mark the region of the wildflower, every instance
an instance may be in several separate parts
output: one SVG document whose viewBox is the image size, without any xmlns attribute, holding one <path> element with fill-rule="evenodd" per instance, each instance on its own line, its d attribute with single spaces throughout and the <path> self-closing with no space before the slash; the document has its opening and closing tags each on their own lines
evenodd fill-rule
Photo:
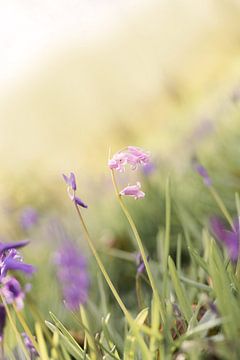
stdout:
<svg viewBox="0 0 240 360">
<path fill-rule="evenodd" d="M 29 242 L 29 240 L 22 240 L 24 241 L 14 242 L 6 243 L 0 242 L 0 255 L 4 252 L 8 250 L 15 249 L 26 246 Z"/>
<path fill-rule="evenodd" d="M 87 271 L 87 266 L 85 257 L 81 254 L 79 250 L 73 242 L 69 242 L 64 244 L 60 250 L 56 253 L 55 262 L 57 266 L 57 276 L 60 284 L 61 284 L 65 302 L 67 307 L 72 310 L 77 310 L 80 304 L 85 304 L 87 300 L 88 296 L 89 282 L 89 277 Z"/>
<path fill-rule="evenodd" d="M 63 174 L 63 177 L 67 185 L 68 185 L 67 190 L 69 197 L 75 204 L 80 206 L 84 208 L 86 208 L 88 207 L 80 198 L 75 195 L 75 193 L 77 189 L 76 183 L 76 179 L 74 174 L 75 173 L 71 172 L 69 177 Z"/>
<path fill-rule="evenodd" d="M 23 332 L 21 335 L 22 335 L 24 343 L 29 352 L 31 356 L 31 359 L 35 358 L 33 357 L 38 357 L 39 355 L 37 351 L 32 343 L 31 339 L 29 337 L 26 333 Z"/>
<path fill-rule="evenodd" d="M 124 167 L 127 163 L 127 157 L 128 155 L 124 152 L 119 152 L 114 155 L 113 158 L 108 161 L 108 165 L 111 170 L 115 169 L 116 170 L 120 172 L 123 172 L 125 169 L 125 167 Z"/>
<path fill-rule="evenodd" d="M 156 165 L 152 162 L 150 162 L 148 163 L 144 165 L 143 164 L 142 171 L 145 176 L 148 176 L 154 172 L 156 168 Z"/>
<path fill-rule="evenodd" d="M 108 163 L 109 168 L 112 170 L 114 169 L 122 173 L 125 169 L 125 165 L 128 164 L 130 165 L 132 170 L 136 169 L 138 165 L 143 165 L 143 166 L 149 163 L 150 159 L 150 153 L 145 151 L 138 147 L 132 146 L 128 146 L 127 148 L 113 155 L 112 159 L 109 160 Z"/>
<path fill-rule="evenodd" d="M 17 250 L 12 248 L 6 252 L 5 250 L 0 256 L 0 279 L 1 279 L 6 276 L 7 272 L 10 270 L 18 270 L 30 275 L 31 274 L 35 271 L 35 269 L 32 265 L 24 263 L 23 262 L 22 258 Z"/>
<path fill-rule="evenodd" d="M 137 274 L 142 274 L 145 270 L 145 265 L 143 261 L 142 257 L 140 253 L 137 253 L 136 257 L 137 267 Z M 149 263 L 150 257 L 150 256 L 147 256 L 147 260 Z"/>
<path fill-rule="evenodd" d="M 226 247 L 230 258 L 233 262 L 237 261 L 239 253 L 239 246 L 240 234 L 239 219 L 238 219 L 234 222 L 233 229 L 229 230 L 225 228 L 224 224 L 222 222 L 218 217 L 215 217 L 211 219 L 210 224 L 211 224 L 211 228 L 213 232 L 219 241 L 221 241 Z"/>
<path fill-rule="evenodd" d="M 134 197 L 135 200 L 143 198 L 145 195 L 145 193 L 144 192 L 140 190 L 141 186 L 140 182 L 137 182 L 136 185 L 129 185 L 126 187 L 121 191 L 120 190 L 120 195 L 128 196 L 133 197 Z"/>
<path fill-rule="evenodd" d="M 212 181 L 205 167 L 200 164 L 195 158 L 193 161 L 193 165 L 196 171 L 203 179 L 204 184 L 208 187 L 210 187 L 212 185 Z"/>
<path fill-rule="evenodd" d="M 26 230 L 27 230 L 34 226 L 38 221 L 38 214 L 37 210 L 32 207 L 27 207 L 25 208 L 24 208 L 21 214 L 20 219 L 20 223 L 23 229 Z"/>
<path fill-rule="evenodd" d="M 6 310 L 4 305 L 2 304 L 0 304 L 0 344 L 3 340 L 4 328 L 5 328 L 6 320 Z"/>
<path fill-rule="evenodd" d="M 3 279 L 2 280 L 2 286 L 0 290 L 0 292 L 4 298 L 5 298 L 7 303 L 10 304 L 15 303 L 17 308 L 19 309 L 19 310 L 23 308 L 24 304 L 23 300 L 24 300 L 25 295 L 23 291 L 22 290 L 20 283 L 14 277 L 10 277 L 8 276 Z"/>
</svg>

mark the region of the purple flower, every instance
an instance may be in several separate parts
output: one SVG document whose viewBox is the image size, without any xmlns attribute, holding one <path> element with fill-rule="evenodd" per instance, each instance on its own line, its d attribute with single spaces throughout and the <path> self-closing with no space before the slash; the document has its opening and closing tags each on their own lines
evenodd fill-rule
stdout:
<svg viewBox="0 0 240 360">
<path fill-rule="evenodd" d="M 75 176 L 73 172 L 71 172 L 69 177 L 67 177 L 67 176 L 63 174 L 63 177 L 67 185 L 74 191 L 76 191 L 77 187 L 76 186 L 76 180 Z"/>
<path fill-rule="evenodd" d="M 30 229 L 33 226 L 38 222 L 38 214 L 37 210 L 32 207 L 27 207 L 25 208 L 24 208 L 21 214 L 20 218 L 20 222 L 23 229 L 26 230 Z"/>
<path fill-rule="evenodd" d="M 239 253 L 240 228 L 239 227 L 239 219 L 237 219 L 234 223 L 233 229 L 230 230 L 226 229 L 224 225 L 221 220 L 217 217 L 213 217 L 210 221 L 211 227 L 212 230 L 215 235 L 219 241 L 221 241 L 226 247 L 230 258 L 233 262 L 237 261 Z"/>
<path fill-rule="evenodd" d="M 193 160 L 193 165 L 196 171 L 203 179 L 204 184 L 208 187 L 210 187 L 212 185 L 212 181 L 208 174 L 208 173 L 204 166 L 203 166 L 195 160 Z"/>
<path fill-rule="evenodd" d="M 69 177 L 63 174 L 63 177 L 65 181 L 68 186 L 67 185 L 67 190 L 69 197 L 75 204 L 80 206 L 84 208 L 86 208 L 88 207 L 80 198 L 75 195 L 75 193 L 77 189 L 76 183 L 76 179 L 74 174 L 75 173 L 71 172 Z"/>
<path fill-rule="evenodd" d="M 17 250 L 13 249 L 11 249 L 6 252 L 5 250 L 0 256 L 0 279 L 4 278 L 9 270 L 14 270 L 21 271 L 27 274 L 31 275 L 35 270 L 33 266 L 29 264 L 23 263 L 22 258 Z"/>
<path fill-rule="evenodd" d="M 125 165 L 128 164 L 131 166 L 132 170 L 136 169 L 138 165 L 143 165 L 143 166 L 149 163 L 150 159 L 150 153 L 145 151 L 138 147 L 132 146 L 128 146 L 127 148 L 114 154 L 112 158 L 108 161 L 108 165 L 111 170 L 116 170 L 122 173 L 125 169 Z"/>
<path fill-rule="evenodd" d="M 129 156 L 129 161 L 130 165 L 132 160 L 133 162 L 134 163 L 131 165 L 136 166 L 139 164 L 142 165 L 145 165 L 149 163 L 150 159 L 150 152 L 147 152 L 138 147 L 132 146 L 128 146 Z M 131 155 L 135 158 L 134 161 L 133 160 L 130 156 Z"/>
<path fill-rule="evenodd" d="M 140 190 L 141 186 L 140 182 L 137 182 L 136 185 L 129 185 L 126 187 L 121 191 L 120 190 L 120 195 L 134 197 L 135 200 L 143 198 L 145 195 L 145 193 L 144 192 Z"/>
<path fill-rule="evenodd" d="M 156 165 L 152 162 L 150 162 L 148 163 L 144 165 L 143 164 L 142 170 L 144 175 L 147 176 L 148 176 L 154 172 L 156 168 Z"/>
<path fill-rule="evenodd" d="M 143 261 L 142 257 L 140 253 L 137 253 L 136 257 L 137 267 L 137 273 L 140 274 L 144 272 L 145 270 L 145 265 Z M 149 263 L 150 257 L 150 256 L 147 256 L 147 260 Z"/>
<path fill-rule="evenodd" d="M 108 165 L 111 170 L 116 170 L 120 172 L 124 172 L 125 168 L 125 166 L 127 163 L 127 157 L 128 155 L 124 152 L 118 152 L 120 153 L 116 153 L 108 162 Z"/>
<path fill-rule="evenodd" d="M 23 332 L 21 335 L 22 335 L 24 343 L 29 352 L 31 356 L 31 359 L 35 357 L 38 357 L 39 355 L 37 351 L 32 343 L 31 339 L 29 338 L 27 334 Z"/>
<path fill-rule="evenodd" d="M 0 304 L 0 342 L 4 341 L 3 340 L 4 328 L 5 328 L 6 320 L 6 310 L 3 304 Z"/>
<path fill-rule="evenodd" d="M 63 292 L 65 303 L 68 308 L 72 310 L 77 310 L 80 304 L 85 304 L 88 298 L 89 282 L 89 278 L 87 270 L 87 265 L 85 257 L 81 253 L 78 247 L 74 243 L 69 241 L 65 243 L 62 247 L 57 253 L 55 257 L 55 262 L 57 266 L 57 276 Z"/>
<path fill-rule="evenodd" d="M 6 243 L 0 242 L 0 255 L 2 255 L 2 253 L 8 250 L 15 249 L 26 246 L 29 242 L 29 240 L 22 240 L 24 241 L 14 242 Z"/>
<path fill-rule="evenodd" d="M 10 304 L 15 303 L 17 307 L 19 310 L 23 308 L 24 304 L 23 300 L 24 300 L 25 295 L 22 289 L 20 284 L 14 277 L 10 277 L 8 276 L 3 279 L 2 280 L 2 286 L 0 290 L 0 292 L 4 297 L 5 298 L 7 303 Z"/>
</svg>

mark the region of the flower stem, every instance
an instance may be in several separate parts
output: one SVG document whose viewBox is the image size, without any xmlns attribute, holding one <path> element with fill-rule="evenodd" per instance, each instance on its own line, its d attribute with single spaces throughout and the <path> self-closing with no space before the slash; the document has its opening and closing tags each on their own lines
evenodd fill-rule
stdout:
<svg viewBox="0 0 240 360">
<path fill-rule="evenodd" d="M 115 177 L 114 171 L 112 170 L 111 169 L 112 180 L 114 188 L 117 198 L 124 213 L 129 223 L 134 235 L 141 254 L 146 270 L 149 279 L 153 292 L 153 294 L 157 302 L 160 313 L 163 323 L 166 321 L 163 306 L 152 274 L 143 245 L 142 241 L 140 237 L 135 224 L 129 212 L 122 199 L 118 189 Z"/>
<path fill-rule="evenodd" d="M 234 229 L 233 222 L 231 216 L 228 211 L 220 196 L 213 186 L 211 186 L 210 185 L 209 190 L 216 202 L 223 214 L 229 223 L 232 228 Z"/>
<path fill-rule="evenodd" d="M 137 326 L 134 320 L 121 299 L 110 278 L 100 258 L 92 241 L 86 225 L 84 221 L 81 213 L 77 205 L 78 204 L 74 204 L 76 209 L 82 225 L 85 236 L 85 237 L 92 252 L 101 271 L 106 281 L 114 296 L 120 307 L 133 331 L 142 350 L 145 359 L 151 359 L 151 356 L 149 351 L 142 337 L 139 333 Z"/>
</svg>

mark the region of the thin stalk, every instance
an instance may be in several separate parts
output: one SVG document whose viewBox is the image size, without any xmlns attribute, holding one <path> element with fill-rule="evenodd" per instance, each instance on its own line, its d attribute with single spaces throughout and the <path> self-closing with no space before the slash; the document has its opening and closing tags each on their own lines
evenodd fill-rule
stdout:
<svg viewBox="0 0 240 360">
<path fill-rule="evenodd" d="M 15 304 L 13 304 L 13 307 L 19 321 L 28 337 L 29 337 L 33 345 L 37 351 L 38 352 L 39 352 L 39 348 L 37 343 L 28 326 L 20 311 L 17 309 Z"/>
<path fill-rule="evenodd" d="M 27 360 L 30 360 L 30 357 L 27 350 L 26 349 L 20 334 L 19 333 L 13 319 L 12 318 L 10 311 L 6 302 L 3 296 L 1 295 L 0 294 L 3 303 L 6 310 L 7 315 L 12 328 L 15 334 L 17 340 L 20 345 L 23 352 Z"/>
<path fill-rule="evenodd" d="M 132 317 L 121 299 L 110 278 L 100 258 L 92 241 L 89 233 L 80 211 L 77 205 L 75 203 L 75 207 L 84 231 L 85 237 L 92 252 L 101 271 L 106 281 L 114 296 L 120 307 L 132 329 L 138 341 L 143 353 L 145 358 L 148 359 L 150 354 L 145 343 L 142 338 L 139 334 L 138 330 L 133 318 Z"/>
<path fill-rule="evenodd" d="M 216 191 L 214 187 L 210 186 L 209 189 L 209 190 L 216 202 L 223 214 L 229 223 L 232 228 L 234 228 L 233 222 L 231 216 L 228 211 L 225 205 L 217 191 Z"/>
<path fill-rule="evenodd" d="M 237 193 L 235 193 L 235 199 L 237 211 L 238 217 L 238 227 L 240 230 L 240 203 L 239 194 Z M 240 280 L 240 253 L 239 251 L 238 258 L 236 267 L 236 271 L 235 274 L 238 280 Z M 240 244 L 240 231 L 238 231 L 238 234 L 239 238 L 238 240 Z"/>
<path fill-rule="evenodd" d="M 140 312 L 144 307 L 142 294 L 141 283 L 141 278 L 138 273 L 136 276 L 136 291 L 138 306 Z"/>
<path fill-rule="evenodd" d="M 111 170 L 112 180 L 114 188 L 117 198 L 124 213 L 129 223 L 134 235 L 142 257 L 146 270 L 149 279 L 153 292 L 154 297 L 155 297 L 159 307 L 160 313 L 163 323 L 167 322 L 166 321 L 162 303 L 160 299 L 156 285 L 151 271 L 150 268 L 144 248 L 140 237 L 135 224 L 127 208 L 122 200 L 122 199 L 117 186 L 115 177 L 114 172 L 115 171 Z"/>
<path fill-rule="evenodd" d="M 163 287 L 162 291 L 163 297 L 165 300 L 167 294 L 167 290 L 168 270 L 167 272 L 168 264 L 168 260 L 170 245 L 170 232 L 171 212 L 171 208 L 170 187 L 170 182 L 168 177 L 166 184 L 165 196 L 166 200 L 166 217 L 165 236 L 164 247 L 163 268 Z"/>
</svg>

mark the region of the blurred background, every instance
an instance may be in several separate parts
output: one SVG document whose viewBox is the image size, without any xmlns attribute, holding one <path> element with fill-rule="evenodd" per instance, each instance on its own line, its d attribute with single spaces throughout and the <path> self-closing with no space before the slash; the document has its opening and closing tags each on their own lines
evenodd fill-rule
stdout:
<svg viewBox="0 0 240 360">
<path fill-rule="evenodd" d="M 41 264 L 44 258 L 51 264 L 51 253 L 59 244 L 64 236 L 63 227 L 80 241 L 84 253 L 88 251 L 80 238 L 79 229 L 72 205 L 67 196 L 61 174 L 74 171 L 77 177 L 79 194 L 89 205 L 88 222 L 96 239 L 111 247 L 115 245 L 123 249 L 128 249 L 129 232 L 115 201 L 107 165 L 109 147 L 114 152 L 130 144 L 150 150 L 153 156 L 154 173 L 139 175 L 149 191 L 145 204 L 132 205 L 144 236 L 149 240 L 149 251 L 154 248 L 149 238 L 155 238 L 159 230 L 159 220 L 165 209 L 158 209 L 163 197 L 161 193 L 161 179 L 170 171 L 176 175 L 176 179 L 184 177 L 185 188 L 182 184 L 180 198 L 187 194 L 192 211 L 202 205 L 191 201 L 199 189 L 200 181 L 188 173 L 192 156 L 198 155 L 205 164 L 223 170 L 235 168 L 239 183 L 239 151 L 237 146 L 240 124 L 238 113 L 240 94 L 240 2 L 236 0 L 204 0 L 197 2 L 190 0 L 96 0 L 54 0 L 28 1 L 9 0 L 0 2 L 0 154 L 1 170 L 0 174 L 1 230 L 0 236 L 4 239 L 32 238 L 32 243 L 26 254 L 32 262 Z M 42 306 L 47 302 L 42 291 L 49 279 L 42 268 L 40 275 L 42 284 L 37 291 Z M 32 212 L 32 225 L 26 227 L 22 222 L 26 211 Z M 223 173 L 215 172 L 215 179 L 222 187 L 226 179 Z M 146 205 L 150 216 L 150 222 L 145 219 Z"/>
</svg>

